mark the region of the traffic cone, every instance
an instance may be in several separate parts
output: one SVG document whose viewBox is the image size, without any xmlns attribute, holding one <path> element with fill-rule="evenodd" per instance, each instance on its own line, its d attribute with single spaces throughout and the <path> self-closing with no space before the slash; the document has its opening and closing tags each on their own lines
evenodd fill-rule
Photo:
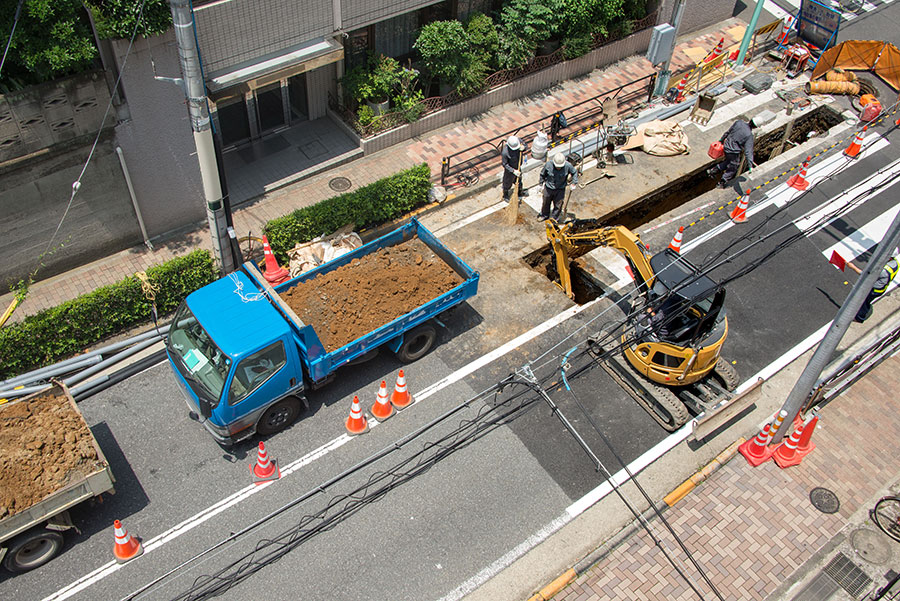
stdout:
<svg viewBox="0 0 900 601">
<path fill-rule="evenodd" d="M 706 63 L 710 62 L 714 60 L 723 53 L 724 49 L 724 37 L 722 37 L 710 55 L 705 58 L 703 62 Z"/>
<path fill-rule="evenodd" d="M 349 416 L 346 421 L 346 429 L 351 436 L 362 434 L 368 431 L 368 423 L 366 418 L 361 409 L 360 403 L 358 396 L 354 395 Z"/>
<path fill-rule="evenodd" d="M 802 457 L 798 455 L 797 451 L 803 427 L 794 430 L 789 439 L 784 442 L 776 448 L 772 456 L 776 464 L 783 469 L 800 463 Z"/>
<path fill-rule="evenodd" d="M 685 75 L 676 86 L 676 102 L 680 102 L 684 100 L 684 90 L 687 83 L 687 75 Z"/>
<path fill-rule="evenodd" d="M 810 186 L 809 181 L 805 179 L 807 172 L 807 167 L 812 157 L 808 156 L 802 165 L 799 172 L 791 177 L 787 181 L 787 185 L 798 190 L 805 190 Z"/>
<path fill-rule="evenodd" d="M 756 467 L 768 460 L 774 451 L 767 446 L 771 436 L 771 425 L 767 423 L 756 437 L 743 443 L 739 446 L 738 450 L 745 458 L 751 466 Z"/>
<path fill-rule="evenodd" d="M 673 238 L 668 247 L 670 249 L 677 253 L 680 253 L 683 237 L 684 228 L 685 227 L 681 226 Z"/>
<path fill-rule="evenodd" d="M 265 279 L 272 285 L 276 285 L 286 280 L 290 277 L 290 272 L 285 268 L 279 266 L 270 247 L 267 237 L 264 234 L 262 237 L 266 269 L 264 275 Z"/>
<path fill-rule="evenodd" d="M 857 132 L 855 139 L 851 143 L 849 147 L 843 151 L 844 155 L 850 158 L 858 158 L 866 131 L 868 126 L 864 126 L 861 132 Z"/>
<path fill-rule="evenodd" d="M 773 422 L 772 427 L 770 433 L 770 440 L 774 437 L 786 418 L 787 414 L 786 410 L 782 410 L 776 416 Z"/>
<path fill-rule="evenodd" d="M 143 549 L 139 540 L 133 536 L 129 535 L 124 527 L 119 520 L 114 520 L 114 532 L 115 540 L 114 553 L 117 563 L 124 563 L 139 556 L 143 553 Z"/>
<path fill-rule="evenodd" d="M 783 21 L 782 28 L 780 33 L 777 39 L 778 45 L 785 45 L 788 41 L 793 22 L 793 17 L 789 15 L 786 21 Z"/>
<path fill-rule="evenodd" d="M 810 420 L 803 426 L 803 430 L 798 445 L 797 452 L 801 459 L 815 449 L 816 445 L 811 440 L 813 434 L 818 421 L 818 415 L 814 414 Z"/>
<path fill-rule="evenodd" d="M 376 401 L 372 408 L 371 412 L 374 418 L 380 422 L 390 418 L 394 413 L 394 408 L 389 399 L 386 387 L 386 382 L 383 380 L 378 391 Z"/>
<path fill-rule="evenodd" d="M 748 189 L 745 194 L 741 198 L 737 206 L 733 210 L 729 217 L 734 223 L 742 223 L 746 221 L 746 212 L 748 207 L 750 190 Z"/>
<path fill-rule="evenodd" d="M 280 472 L 275 459 L 268 456 L 264 443 L 260 441 L 258 447 L 258 453 L 257 462 L 249 466 L 252 473 L 254 483 L 260 483 L 265 481 L 276 480 L 280 478 Z"/>
<path fill-rule="evenodd" d="M 399 372 L 395 387 L 391 397 L 391 404 L 399 410 L 401 410 L 409 406 L 414 401 L 407 388 L 404 372 L 401 368 Z"/>
</svg>

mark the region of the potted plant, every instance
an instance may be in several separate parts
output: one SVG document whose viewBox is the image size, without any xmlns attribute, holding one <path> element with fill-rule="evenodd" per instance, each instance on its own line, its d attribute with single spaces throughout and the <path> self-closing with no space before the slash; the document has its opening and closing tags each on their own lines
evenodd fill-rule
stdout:
<svg viewBox="0 0 900 601">
<path fill-rule="evenodd" d="M 366 67 L 359 66 L 347 72 L 340 80 L 346 96 L 353 99 L 357 104 L 366 104 L 372 111 L 373 115 L 380 115 L 388 110 L 391 96 L 396 88 L 400 84 L 401 70 L 399 63 L 392 58 L 381 55 L 370 57 Z"/>
<path fill-rule="evenodd" d="M 556 37 L 560 23 L 560 15 L 565 6 L 565 2 L 540 0 L 513 0 L 503 8 L 500 19 L 502 32 L 501 39 L 501 51 L 511 57 L 505 60 L 507 64 L 514 63 L 510 66 L 523 66 L 540 44 L 543 53 L 550 53 L 560 46 Z"/>
<path fill-rule="evenodd" d="M 428 24 L 422 28 L 413 46 L 419 53 L 428 72 L 440 82 L 442 96 L 455 87 L 466 64 L 466 55 L 471 54 L 469 41 L 463 26 L 458 20 L 450 21 L 436 21 Z"/>
</svg>

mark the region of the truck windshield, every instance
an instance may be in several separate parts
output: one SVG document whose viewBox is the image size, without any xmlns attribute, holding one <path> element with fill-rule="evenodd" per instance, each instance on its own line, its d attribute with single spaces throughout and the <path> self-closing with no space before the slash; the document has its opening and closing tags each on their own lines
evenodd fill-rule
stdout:
<svg viewBox="0 0 900 601">
<path fill-rule="evenodd" d="M 209 401 L 215 407 L 221 397 L 225 382 L 231 366 L 231 359 L 221 351 L 201 326 L 188 307 L 186 302 L 182 302 L 172 323 L 168 336 L 168 348 L 179 371 L 188 382 L 195 394 Z"/>
</svg>

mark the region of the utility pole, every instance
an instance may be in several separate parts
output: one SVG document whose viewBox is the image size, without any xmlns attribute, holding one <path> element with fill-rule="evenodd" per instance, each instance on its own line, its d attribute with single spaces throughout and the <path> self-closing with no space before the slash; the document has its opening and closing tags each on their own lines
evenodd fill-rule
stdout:
<svg viewBox="0 0 900 601">
<path fill-rule="evenodd" d="M 677 0 L 673 12 L 672 24 L 674 31 L 671 46 L 667 54 L 667 58 L 662 64 L 658 73 L 655 88 L 653 92 L 653 97 L 665 95 L 668 88 L 671 72 L 669 68 L 674 50 L 686 0 Z"/>
<path fill-rule="evenodd" d="M 190 0 L 169 0 L 183 76 L 182 87 L 187 99 L 188 109 L 196 147 L 207 210 L 207 215 L 214 252 L 223 272 L 227 274 L 235 270 L 235 265 L 227 230 L 228 221 L 217 162 L 204 84 L 201 73 L 199 57 L 195 41 Z"/>
<path fill-rule="evenodd" d="M 884 237 L 846 299 L 838 311 L 829 329 L 791 391 L 782 408 L 788 414 L 785 423 L 789 424 L 801 410 L 812 392 L 824 369 L 831 360 L 833 354 L 865 298 L 872 289 L 880 273 L 891 257 L 893 249 L 900 243 L 900 213 L 898 213 Z M 776 432 L 773 442 L 780 443 L 789 428 L 783 427 Z"/>
</svg>

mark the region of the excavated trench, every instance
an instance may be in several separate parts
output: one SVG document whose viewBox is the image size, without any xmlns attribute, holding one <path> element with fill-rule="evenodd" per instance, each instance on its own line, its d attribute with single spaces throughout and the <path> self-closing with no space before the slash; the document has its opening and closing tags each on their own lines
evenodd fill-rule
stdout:
<svg viewBox="0 0 900 601">
<path fill-rule="evenodd" d="M 705 172 L 715 161 L 711 161 L 697 169 L 640 198 L 603 219 L 600 225 L 622 225 L 634 230 L 710 191 L 715 187 L 716 181 Z M 830 107 L 822 106 L 798 116 L 793 121 L 789 137 L 785 139 L 786 125 L 758 137 L 755 143 L 754 153 L 757 165 L 761 165 L 793 147 L 798 146 L 815 137 L 827 135 L 829 129 L 843 120 L 840 114 Z M 585 269 L 583 258 L 574 260 L 570 270 L 576 303 L 584 304 L 601 296 L 605 288 Z M 559 279 L 553 254 L 549 244 L 523 257 L 526 265 L 558 284 Z"/>
</svg>

